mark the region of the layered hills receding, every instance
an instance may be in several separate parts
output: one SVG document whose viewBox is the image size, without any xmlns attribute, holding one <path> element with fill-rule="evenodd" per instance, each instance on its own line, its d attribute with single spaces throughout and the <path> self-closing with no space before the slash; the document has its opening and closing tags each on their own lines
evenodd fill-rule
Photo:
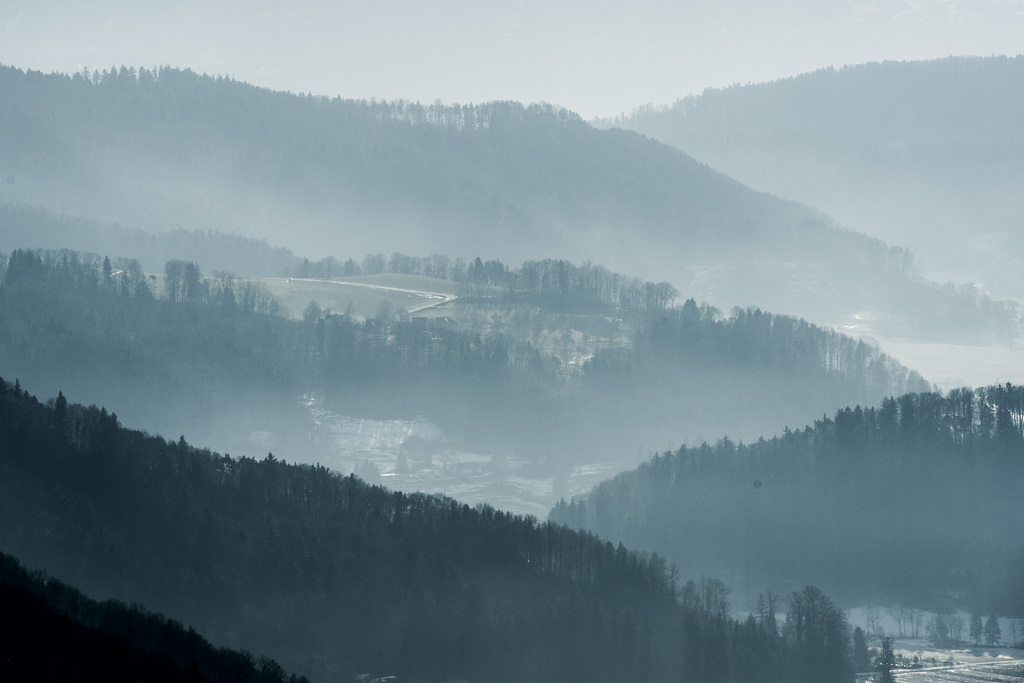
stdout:
<svg viewBox="0 0 1024 683">
<path fill-rule="evenodd" d="M 510 261 L 551 257 L 589 260 L 652 279 L 663 279 L 718 306 L 754 305 L 814 317 L 880 309 L 895 317 L 920 309 L 918 295 L 893 303 L 894 293 L 912 288 L 913 259 L 906 250 L 840 227 L 814 209 L 755 192 L 668 146 L 628 131 L 596 129 L 570 112 L 549 106 L 498 102 L 472 106 L 343 100 L 285 94 L 165 67 L 155 71 L 120 68 L 94 74 L 48 75 L 5 67 L 0 68 L 0 141 L 7 152 L 0 161 L 0 202 L 149 231 L 195 230 L 237 234 L 286 246 L 313 258 L 378 252 L 484 254 Z"/>
<path fill-rule="evenodd" d="M 977 271 L 997 294 L 1021 294 L 1024 145 L 1024 58 L 868 65 L 716 92 L 596 125 L 548 104 L 428 105 L 294 95 L 169 67 L 49 75 L 0 65 L 0 376 L 0 512 L 0 678 L 312 681 L 316 683 L 586 682 L 849 683 L 872 666 L 862 630 L 852 633 L 839 603 L 936 612 L 931 635 L 943 648 L 960 640 L 947 628 L 960 611 L 1023 614 L 1024 389 L 1011 383 L 941 392 L 872 339 L 981 344 L 1014 341 L 1020 331 L 1015 306 L 966 281 Z M 939 286 L 925 278 L 905 243 L 926 248 L 930 269 L 964 281 Z"/>
<path fill-rule="evenodd" d="M 30 566 L 45 566 L 50 574 L 98 596 L 138 601 L 196 626 L 214 642 L 255 649 L 320 682 L 346 683 L 395 675 L 402 681 L 437 683 L 456 680 L 505 681 L 801 681 L 851 682 L 846 619 L 826 595 L 811 587 L 793 595 L 793 604 L 812 607 L 791 611 L 795 626 L 780 634 L 775 613 L 741 624 L 728 617 L 727 588 L 718 580 L 680 583 L 658 555 L 632 552 L 581 532 L 480 506 L 473 508 L 444 497 L 394 492 L 319 467 L 288 465 L 276 459 L 233 458 L 124 429 L 106 410 L 72 404 L 62 396 L 43 406 L 21 388 L 0 382 L 0 546 Z M 181 639 L 181 631 L 165 625 L 168 650 L 178 656 L 192 647 L 204 664 L 218 658 L 194 638 Z M 138 614 L 138 610 L 110 610 L 102 622 L 115 630 Z M 282 680 L 280 668 L 261 661 L 265 680 Z M 11 573 L 9 559 L 0 555 L 0 580 Z M 82 612 L 95 614 L 96 607 L 82 603 Z M 81 598 L 64 591 L 65 604 Z"/>
<path fill-rule="evenodd" d="M 300 320 L 275 314 L 276 302 L 261 282 L 203 277 L 195 264 L 170 261 L 161 276 L 147 276 L 134 259 L 110 259 L 67 251 L 37 252 L 18 250 L 0 268 L 0 371 L 53 394 L 65 390 L 87 402 L 106 406 L 131 423 L 170 439 L 186 433 L 233 454 L 274 452 L 313 463 L 340 448 L 315 423 L 310 401 L 344 415 L 386 419 L 424 417 L 479 451 L 530 461 L 550 473 L 577 464 L 627 461 L 636 450 L 724 434 L 747 440 L 811 419 L 836 401 L 873 404 L 893 394 L 930 388 L 920 376 L 869 345 L 791 317 L 744 309 L 729 316 L 690 299 L 676 308 L 671 288 L 624 278 L 603 269 L 557 261 L 534 262 L 514 271 L 495 261 L 471 265 L 466 281 L 423 280 L 456 285 L 468 294 L 432 322 L 382 311 L 367 317 L 326 312 L 311 303 Z M 342 292 L 347 283 L 324 283 Z"/>
<path fill-rule="evenodd" d="M 1024 289 L 1020 277 L 1024 240 L 1020 218 L 1024 209 L 1024 128 L 1024 56 L 979 58 L 957 57 L 931 61 L 873 63 L 818 71 L 767 83 L 708 90 L 666 106 L 646 105 L 629 115 L 600 124 L 638 131 L 667 143 L 754 188 L 813 205 L 842 222 L 887 241 L 909 247 L 921 258 L 925 272 L 983 284 L 990 291 L 1020 297 Z"/>
</svg>

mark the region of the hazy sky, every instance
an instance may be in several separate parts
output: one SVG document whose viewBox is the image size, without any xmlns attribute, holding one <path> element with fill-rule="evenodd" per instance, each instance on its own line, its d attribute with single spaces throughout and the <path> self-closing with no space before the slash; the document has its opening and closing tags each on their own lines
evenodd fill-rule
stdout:
<svg viewBox="0 0 1024 683">
<path fill-rule="evenodd" d="M 500 99 L 550 102 L 569 107 L 585 117 L 615 115 L 647 102 L 668 103 L 706 87 L 769 80 L 825 67 L 881 60 L 1024 53 L 1024 0 L 709 0 L 608 2 L 604 0 L 541 1 L 490 3 L 479 0 L 384 0 L 351 2 L 315 0 L 215 0 L 157 3 L 122 0 L 0 0 L 0 63 L 26 68 L 68 72 L 122 65 L 151 67 L 166 64 L 234 78 L 277 89 L 354 97 L 469 103 Z"/>
</svg>

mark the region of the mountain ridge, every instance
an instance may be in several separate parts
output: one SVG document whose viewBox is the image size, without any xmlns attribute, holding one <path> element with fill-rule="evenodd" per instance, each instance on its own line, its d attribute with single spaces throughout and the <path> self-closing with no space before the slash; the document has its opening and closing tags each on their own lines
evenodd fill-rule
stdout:
<svg viewBox="0 0 1024 683">
<path fill-rule="evenodd" d="M 462 107 L 302 97 L 167 68 L 156 71 L 120 69 L 86 76 L 45 75 L 1 67 L 3 142 L 12 150 L 0 170 L 11 182 L 0 187 L 0 199 L 148 230 L 209 229 L 279 242 L 282 231 L 288 231 L 289 248 L 314 256 L 347 253 L 403 252 L 484 253 L 512 261 L 555 256 L 593 262 L 686 287 L 693 265 L 769 263 L 773 286 L 739 287 L 739 299 L 716 302 L 726 305 L 753 304 L 807 316 L 815 300 L 795 295 L 783 269 L 786 262 L 826 263 L 846 284 L 885 272 L 899 279 L 912 272 L 912 257 L 907 251 L 841 228 L 813 209 L 758 193 L 665 145 L 631 133 L 596 130 L 572 113 L 549 106 L 502 102 Z M 852 284 L 829 297 L 851 307 L 862 297 Z"/>
<path fill-rule="evenodd" d="M 1024 289 L 1018 277 L 1023 240 L 1018 218 L 1024 210 L 1018 189 L 1024 180 L 1024 140 L 1018 122 L 1024 114 L 1020 83 L 1024 80 L 1024 54 L 1013 57 L 953 57 L 929 61 L 879 62 L 820 70 L 770 82 L 711 89 L 664 106 L 642 106 L 630 114 L 595 123 L 638 131 L 685 151 L 753 187 L 810 204 L 874 236 L 908 246 L 918 255 L 926 271 L 943 280 L 973 281 L 998 294 L 1019 297 Z"/>
</svg>

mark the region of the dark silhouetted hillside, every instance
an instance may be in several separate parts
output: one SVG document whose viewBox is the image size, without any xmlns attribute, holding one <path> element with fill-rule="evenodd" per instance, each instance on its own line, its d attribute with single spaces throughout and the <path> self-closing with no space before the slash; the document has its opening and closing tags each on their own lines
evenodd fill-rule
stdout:
<svg viewBox="0 0 1024 683">
<path fill-rule="evenodd" d="M 853 680 L 846 658 L 849 633 L 829 600 L 809 587 L 818 610 L 839 617 L 823 624 L 837 650 L 824 654 L 803 638 L 810 625 L 780 635 L 773 624 L 729 620 L 725 586 L 712 580 L 679 588 L 660 556 L 630 552 L 585 533 L 480 506 L 475 509 L 444 497 L 394 492 L 312 466 L 288 465 L 270 455 L 262 460 L 229 457 L 124 429 L 107 410 L 71 404 L 61 395 L 44 406 L 15 384 L 0 381 L 0 549 L 96 595 L 145 604 L 192 625 L 216 642 L 270 654 L 294 670 L 324 678 L 341 671 L 396 675 L 406 681 L 614 681 L 631 680 L 678 681 Z"/>
<path fill-rule="evenodd" d="M 42 573 L 29 573 L 11 556 L 0 553 L 0 668 L 0 676 L 7 681 L 111 681 L 198 682 L 202 681 L 243 682 L 306 681 L 287 674 L 275 661 L 265 658 L 256 659 L 249 653 L 214 648 L 192 629 L 140 608 L 115 601 L 98 603 L 72 588 Z"/>
</svg>

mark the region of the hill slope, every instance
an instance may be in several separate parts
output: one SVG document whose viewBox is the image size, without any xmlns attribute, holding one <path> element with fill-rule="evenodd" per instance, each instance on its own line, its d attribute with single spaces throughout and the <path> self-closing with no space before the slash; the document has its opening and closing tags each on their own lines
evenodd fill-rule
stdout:
<svg viewBox="0 0 1024 683">
<path fill-rule="evenodd" d="M 718 432 L 749 439 L 785 424 L 801 424 L 818 414 L 822 401 L 876 402 L 891 394 L 929 388 L 922 378 L 868 345 L 789 317 L 746 310 L 729 317 L 689 300 L 680 310 L 653 301 L 645 309 L 640 293 L 659 289 L 594 268 L 551 261 L 513 272 L 497 266 L 504 279 L 458 286 L 502 293 L 492 298 L 477 297 L 440 324 L 378 317 L 365 320 L 310 309 L 301 321 L 269 314 L 273 303 L 256 283 L 219 278 L 174 285 L 149 279 L 132 259 L 115 259 L 107 270 L 101 257 L 66 252 L 17 251 L 0 278 L 0 371 L 55 395 L 59 390 L 111 409 L 123 419 L 170 439 L 188 433 L 230 453 L 274 453 L 311 462 L 351 461 L 354 455 L 315 422 L 310 400 L 341 415 L 385 419 L 423 417 L 440 426 L 449 437 L 481 452 L 534 464 L 543 477 L 565 477 L 570 466 L 599 462 L 625 466 L 624 455 Z M 566 347 L 585 342 L 590 361 L 571 367 Z M 423 453 L 426 468 L 444 469 L 442 459 Z M 593 297 L 598 290 L 622 299 L 617 306 Z M 538 346 L 550 337 L 566 341 L 543 353 Z M 163 297 L 152 294 L 159 283 Z M 401 469 L 394 458 L 387 467 Z"/>
<path fill-rule="evenodd" d="M 643 107 L 629 116 L 602 123 L 638 131 L 674 146 L 755 188 L 816 206 L 841 221 L 890 242 L 908 246 L 924 260 L 923 267 L 938 276 L 982 283 L 993 292 L 1020 297 L 1024 291 L 1020 277 L 1024 240 L 1020 218 L 1024 213 L 1024 133 L 1019 123 L 1024 117 L 1024 56 L 979 58 L 952 58 L 923 62 L 886 62 L 823 70 L 773 82 L 712 90 L 665 107 Z"/>
<path fill-rule="evenodd" d="M 29 573 L 11 556 L 0 553 L 0 633 L 0 674 L 5 680 L 116 681 L 192 681 L 309 683 L 304 679 L 287 676 L 278 663 L 264 657 L 257 661 L 247 653 L 214 648 L 192 629 L 140 608 L 115 601 L 99 603 L 86 597 L 80 592 L 40 572 Z"/>
<path fill-rule="evenodd" d="M 593 261 L 688 288 L 691 281 L 704 282 L 708 300 L 725 306 L 754 304 L 807 316 L 883 308 L 913 269 L 908 252 L 834 226 L 829 219 L 806 207 L 759 194 L 660 143 L 620 130 L 597 130 L 565 110 L 500 102 L 468 107 L 334 100 L 288 95 L 163 67 L 156 72 L 121 69 L 87 78 L 27 73 L 5 66 L 0 69 L 0 143 L 9 151 L 0 163 L 0 200 L 150 230 L 207 229 L 259 238 L 313 256 L 387 251 L 489 254 L 510 261 L 552 256 Z"/>
<path fill-rule="evenodd" d="M 260 277 L 281 277 L 302 261 L 293 252 L 281 247 L 272 247 L 264 241 L 216 232 L 178 229 L 159 233 L 154 233 L 110 223 L 91 221 L 68 215 L 57 215 L 38 208 L 0 202 L 0 252 L 10 253 L 18 249 L 65 249 L 137 258 L 146 272 L 161 272 L 166 261 L 173 259 L 202 262 L 209 271 L 230 271 L 239 276 Z"/>
<path fill-rule="evenodd" d="M 21 389 L 0 380 L 0 548 L 98 595 L 140 601 L 197 626 L 215 640 L 267 652 L 302 672 L 357 671 L 394 674 L 407 681 L 783 681 L 853 681 L 846 659 L 850 639 L 842 616 L 821 593 L 808 589 L 830 622 L 810 615 L 797 631 L 781 638 L 773 623 L 731 622 L 720 583 L 707 583 L 705 604 L 677 600 L 676 584 L 660 557 L 630 552 L 587 534 L 482 507 L 472 509 L 448 498 L 393 492 L 311 466 L 288 465 L 275 459 L 234 459 L 123 429 L 107 411 L 70 404 L 61 396 L 45 407 Z M 806 632 L 826 628 L 832 647 L 824 652 Z M 681 595 L 699 598 L 694 583 Z"/>
<path fill-rule="evenodd" d="M 1024 509 L 1019 493 L 1024 482 L 1024 389 L 1007 384 L 976 390 L 956 390 L 945 396 L 931 393 L 909 394 L 882 402 L 880 408 L 846 408 L 803 429 L 745 445 L 727 440 L 668 452 L 597 487 L 583 497 L 556 505 L 549 518 L 665 555 L 687 572 L 698 568 L 727 576 L 737 584 L 774 585 L 784 590 L 810 581 L 859 604 L 877 600 L 907 603 L 939 611 L 953 608 L 1024 615 L 1023 549 L 1019 541 Z"/>
</svg>

